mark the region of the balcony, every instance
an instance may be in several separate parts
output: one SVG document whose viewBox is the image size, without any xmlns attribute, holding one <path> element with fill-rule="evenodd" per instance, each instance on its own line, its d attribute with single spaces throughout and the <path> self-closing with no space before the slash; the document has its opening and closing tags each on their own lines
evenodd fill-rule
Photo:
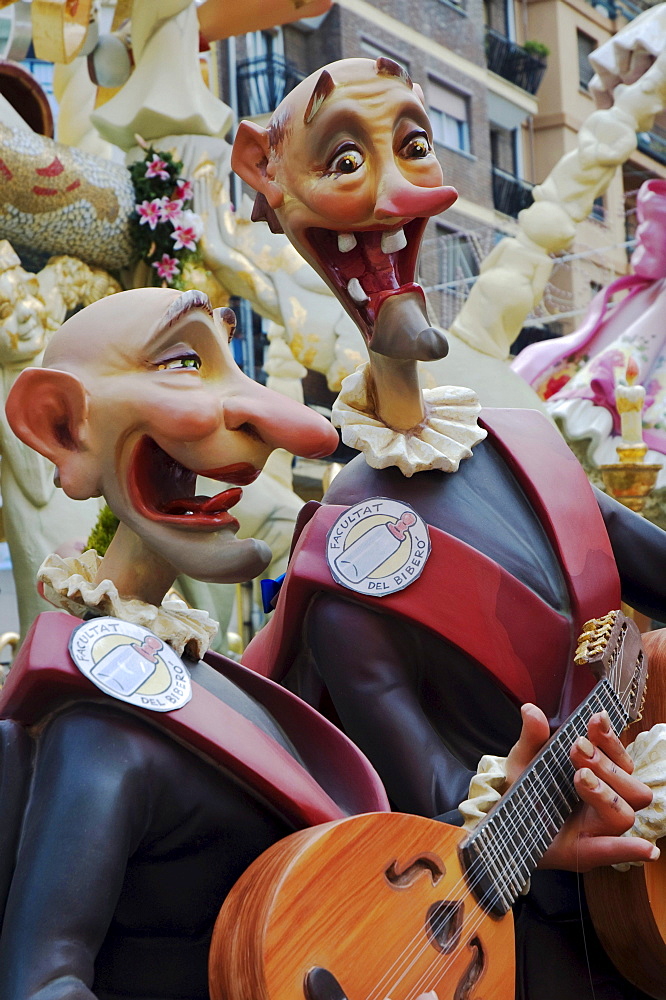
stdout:
<svg viewBox="0 0 666 1000">
<path fill-rule="evenodd" d="M 252 117 L 271 113 L 281 101 L 304 77 L 295 67 L 281 56 L 269 55 L 267 56 L 239 61 L 237 65 L 237 78 L 239 114 L 246 117 Z"/>
<path fill-rule="evenodd" d="M 532 185 L 497 167 L 492 167 L 492 174 L 493 198 L 494 207 L 498 211 L 515 218 L 521 210 L 529 206 L 532 202 Z"/>
<path fill-rule="evenodd" d="M 639 133 L 637 137 L 639 150 L 654 159 L 662 165 L 666 165 L 666 133 L 658 128 L 650 132 L 645 132 Z"/>
<path fill-rule="evenodd" d="M 531 95 L 535 95 L 538 89 L 546 69 L 546 62 L 532 55 L 519 45 L 492 29 L 487 29 L 486 34 L 486 52 L 488 69 L 521 88 Z"/>
<path fill-rule="evenodd" d="M 606 16 L 611 20 L 615 20 L 620 17 L 627 21 L 631 21 L 645 10 L 654 5 L 650 0 L 586 0 L 593 8 Z"/>
</svg>

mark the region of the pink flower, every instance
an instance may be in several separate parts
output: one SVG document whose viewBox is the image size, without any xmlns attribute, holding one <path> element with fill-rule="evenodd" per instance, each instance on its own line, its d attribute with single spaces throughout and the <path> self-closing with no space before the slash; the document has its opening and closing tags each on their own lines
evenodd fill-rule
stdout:
<svg viewBox="0 0 666 1000">
<path fill-rule="evenodd" d="M 183 201 L 178 199 L 171 200 L 166 196 L 160 199 L 161 207 L 161 211 L 160 222 L 172 221 L 176 225 L 182 211 L 183 205 Z"/>
<path fill-rule="evenodd" d="M 162 208 L 162 199 L 154 199 L 151 201 L 145 200 L 140 204 L 136 204 L 136 210 L 140 218 L 140 224 L 148 223 L 150 229 L 153 231 L 161 220 Z"/>
<path fill-rule="evenodd" d="M 178 219 L 173 222 L 174 226 L 174 232 L 170 235 L 174 242 L 174 250 L 186 248 L 195 252 L 197 240 L 203 235 L 203 223 L 199 215 L 191 211 L 187 210 L 180 213 Z"/>
<path fill-rule="evenodd" d="M 189 201 L 193 196 L 193 184 L 188 180 L 178 180 L 175 193 L 175 197 L 183 201 Z"/>
<path fill-rule="evenodd" d="M 154 153 L 151 161 L 146 166 L 145 177 L 157 177 L 163 180 L 169 180 L 170 175 L 167 169 L 167 163 L 159 157 L 157 153 Z"/>
<path fill-rule="evenodd" d="M 176 275 L 180 272 L 179 264 L 177 259 L 169 256 L 167 253 L 163 253 L 161 260 L 153 262 L 152 266 L 156 269 L 160 278 L 170 281 Z"/>
</svg>

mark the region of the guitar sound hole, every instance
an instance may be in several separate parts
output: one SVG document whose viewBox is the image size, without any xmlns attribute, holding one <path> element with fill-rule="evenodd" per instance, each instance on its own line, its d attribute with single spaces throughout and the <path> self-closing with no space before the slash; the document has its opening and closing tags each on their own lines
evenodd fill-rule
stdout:
<svg viewBox="0 0 666 1000">
<path fill-rule="evenodd" d="M 335 977 L 332 973 L 322 967 L 312 967 L 305 976 L 304 989 L 306 1000 L 349 1000 Z"/>
<path fill-rule="evenodd" d="M 446 954 L 452 952 L 459 944 L 461 933 L 464 911 L 464 903 L 457 901 L 440 901 L 431 905 L 426 916 L 426 931 L 431 942 L 436 949 Z"/>
<path fill-rule="evenodd" d="M 411 886 L 423 872 L 429 873 L 431 883 L 434 887 L 445 874 L 445 867 L 441 859 L 435 855 L 425 854 L 412 859 L 403 866 L 405 867 L 400 867 L 398 861 L 393 861 L 385 872 L 385 876 L 390 885 L 396 888 L 405 888 Z"/>
<path fill-rule="evenodd" d="M 465 972 L 456 989 L 453 1000 L 472 1000 L 471 994 L 473 989 L 479 981 L 486 968 L 486 957 L 479 937 L 475 937 L 468 943 L 468 947 L 472 952 L 472 957 Z"/>
</svg>

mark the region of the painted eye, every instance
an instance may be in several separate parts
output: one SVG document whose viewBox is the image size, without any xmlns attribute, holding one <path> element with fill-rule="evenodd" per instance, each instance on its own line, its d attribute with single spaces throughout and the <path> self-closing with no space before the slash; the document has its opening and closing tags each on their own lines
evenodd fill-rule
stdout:
<svg viewBox="0 0 666 1000">
<path fill-rule="evenodd" d="M 404 142 L 400 150 L 400 154 L 403 158 L 412 159 L 424 158 L 432 152 L 432 148 L 428 136 L 425 132 L 419 132 L 411 135 Z"/>
<path fill-rule="evenodd" d="M 361 151 L 354 147 L 350 147 L 336 154 L 330 162 L 327 169 L 329 173 L 348 174 L 353 173 L 363 165 L 364 161 L 364 157 Z"/>
<path fill-rule="evenodd" d="M 158 371 L 173 370 L 200 370 L 202 365 L 201 360 L 195 353 L 191 355 L 183 356 L 174 358 L 161 362 L 156 366 Z"/>
</svg>

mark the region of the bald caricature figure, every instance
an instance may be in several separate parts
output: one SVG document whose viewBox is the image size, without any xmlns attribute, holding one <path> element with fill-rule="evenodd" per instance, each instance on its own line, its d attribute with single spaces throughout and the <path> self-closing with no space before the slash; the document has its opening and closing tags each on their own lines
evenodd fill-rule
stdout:
<svg viewBox="0 0 666 1000">
<path fill-rule="evenodd" d="M 208 1000 L 207 952 L 214 920 L 227 891 L 251 861 L 278 838 L 298 828 L 354 812 L 387 808 L 379 779 L 347 739 L 296 698 L 214 653 L 208 663 L 187 657 L 176 668 L 191 675 L 191 701 L 174 711 L 160 712 L 125 702 L 93 685 L 76 666 L 68 644 L 81 620 L 63 612 L 39 615 L 2 693 L 0 733 L 0 919 L 0 998 L 8 1000 Z M 214 312 L 202 293 L 144 289 L 120 293 L 78 313 L 52 338 L 42 369 L 27 369 L 16 382 L 8 402 L 8 419 L 18 435 L 56 464 L 60 486 L 74 499 L 103 494 L 122 523 L 90 589 L 112 582 L 132 609 L 157 605 L 180 571 L 213 581 L 244 581 L 262 570 L 271 555 L 262 542 L 236 539 L 232 508 L 275 446 L 310 456 L 327 454 L 338 438 L 324 418 L 246 379 L 234 363 L 228 343 L 235 323 L 232 311 Z M 211 498 L 195 495 L 198 474 L 238 484 Z M 144 662 L 152 663 L 169 634 L 143 631 Z M 122 620 L 94 617 L 88 625 L 122 632 Z"/>
<path fill-rule="evenodd" d="M 555 729 L 591 690 L 591 675 L 571 664 L 583 622 L 619 607 L 622 599 L 664 621 L 666 600 L 663 578 L 666 534 L 592 489 L 561 438 L 539 413 L 481 409 L 472 391 L 452 386 L 421 393 L 415 362 L 446 355 L 445 336 L 428 322 L 415 269 L 425 223 L 453 203 L 456 191 L 445 186 L 420 88 L 392 60 L 349 59 L 331 64 L 298 85 L 275 111 L 266 129 L 250 122 L 241 123 L 231 159 L 235 170 L 256 190 L 255 215 L 285 233 L 328 283 L 368 341 L 369 365 L 346 380 L 336 407 L 346 442 L 363 451 L 335 478 L 321 506 L 312 505 L 302 514 L 290 565 L 271 621 L 245 651 L 243 662 L 298 691 L 315 705 L 333 706 L 335 718 L 379 770 L 394 808 L 428 816 L 455 815 L 482 753 L 505 754 L 520 731 L 520 702 L 535 702 Z M 567 872 L 537 872 L 531 894 L 517 904 L 517 998 L 527 1000 L 633 1000 L 642 995 L 617 975 L 588 925 L 581 927 L 581 889 Z M 386 570 L 387 594 L 379 594 L 380 567 L 370 566 L 367 589 L 338 573 L 328 538 L 344 528 L 348 507 L 358 518 L 373 500 L 419 517 L 432 545 L 429 556 L 398 590 Z"/>
</svg>

